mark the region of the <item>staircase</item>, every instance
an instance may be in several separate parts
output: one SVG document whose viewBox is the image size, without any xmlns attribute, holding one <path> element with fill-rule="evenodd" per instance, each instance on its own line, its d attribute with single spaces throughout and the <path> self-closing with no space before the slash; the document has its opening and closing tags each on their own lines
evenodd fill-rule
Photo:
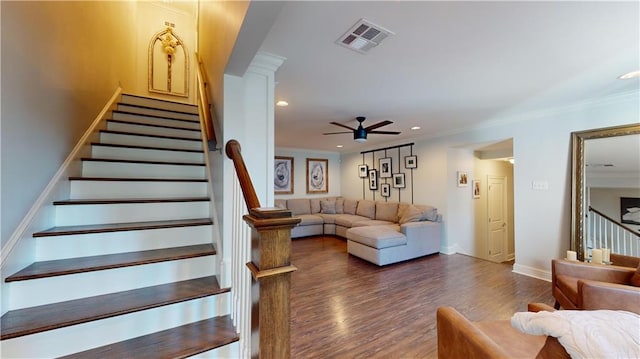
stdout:
<svg viewBox="0 0 640 359">
<path fill-rule="evenodd" d="M 36 262 L 6 278 L 10 284 L 9 310 L 1 319 L 0 356 L 4 358 L 26 357 L 113 358 L 151 357 L 156 358 L 182 358 L 199 354 L 204 357 L 233 357 L 237 351 L 238 336 L 229 315 L 229 288 L 221 288 L 218 282 L 212 217 L 202 139 L 197 107 L 124 94 L 105 127 L 98 135 L 99 141 L 92 143 L 90 157 L 82 158 L 81 176 L 70 178 L 70 199 L 54 202 L 56 227 L 33 234 L 36 244 Z"/>
</svg>

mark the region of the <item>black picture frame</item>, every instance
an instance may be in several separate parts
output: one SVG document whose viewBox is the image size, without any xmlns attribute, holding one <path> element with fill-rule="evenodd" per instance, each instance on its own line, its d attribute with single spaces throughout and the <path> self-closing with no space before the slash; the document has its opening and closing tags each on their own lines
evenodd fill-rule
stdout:
<svg viewBox="0 0 640 359">
<path fill-rule="evenodd" d="M 404 188 L 406 187 L 405 180 L 405 174 L 403 173 L 397 173 L 393 174 L 393 188 Z"/>
<path fill-rule="evenodd" d="M 391 178 L 392 176 L 392 158 L 388 157 L 384 157 L 386 158 L 380 158 L 379 161 L 379 166 L 380 172 L 379 177 L 382 178 Z"/>
<path fill-rule="evenodd" d="M 368 177 L 368 165 L 364 164 L 362 164 L 358 166 L 358 174 L 359 178 L 364 178 Z"/>
<path fill-rule="evenodd" d="M 372 169 L 368 171 L 369 177 L 369 189 L 372 190 L 377 190 L 378 188 L 378 175 L 377 170 L 373 169 Z"/>
<path fill-rule="evenodd" d="M 412 155 L 410 156 L 406 156 L 404 157 L 405 163 L 405 168 L 408 169 L 413 169 L 417 168 L 417 157 L 416 155 Z"/>
<path fill-rule="evenodd" d="M 381 196 L 384 197 L 390 197 L 390 184 L 386 183 L 384 183 L 380 185 Z"/>
<path fill-rule="evenodd" d="M 620 197 L 620 209 L 621 223 L 625 224 L 640 225 L 640 198 L 632 197 Z"/>
</svg>

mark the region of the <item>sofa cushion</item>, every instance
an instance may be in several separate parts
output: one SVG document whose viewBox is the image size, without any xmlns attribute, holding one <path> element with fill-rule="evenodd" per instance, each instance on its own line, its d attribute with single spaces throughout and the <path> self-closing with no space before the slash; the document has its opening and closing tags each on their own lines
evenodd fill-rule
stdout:
<svg viewBox="0 0 640 359">
<path fill-rule="evenodd" d="M 347 214 L 343 214 L 341 215 L 337 215 L 335 219 L 335 224 L 345 227 L 349 227 L 347 228 L 353 227 L 354 223 L 360 222 L 366 220 L 368 220 L 368 218 L 356 215 Z"/>
<path fill-rule="evenodd" d="M 323 218 L 324 222 L 324 224 L 335 224 L 335 222 L 336 218 L 340 215 L 334 214 L 330 214 L 320 213 L 315 215 Z"/>
<path fill-rule="evenodd" d="M 358 202 L 357 200 L 351 200 L 345 199 L 343 205 L 343 213 L 348 214 L 355 215 Z"/>
<path fill-rule="evenodd" d="M 437 210 L 435 207 L 420 205 L 407 205 L 403 210 L 399 211 L 399 216 L 398 223 L 402 224 L 410 222 L 425 221 L 425 220 L 432 221 L 437 221 Z"/>
<path fill-rule="evenodd" d="M 302 226 L 319 224 L 323 224 L 324 222 L 323 218 L 318 215 L 304 214 L 302 215 L 298 215 L 298 216 L 301 220 L 301 222 L 297 225 Z"/>
<path fill-rule="evenodd" d="M 407 238 L 403 234 L 397 231 L 393 227 L 381 226 L 368 226 L 366 227 L 358 227 L 347 230 L 347 239 L 370 247 L 379 249 L 398 246 L 407 244 Z"/>
<path fill-rule="evenodd" d="M 274 202 L 274 206 L 278 208 L 286 209 L 287 208 L 286 204 L 286 200 L 280 199 L 275 199 Z"/>
<path fill-rule="evenodd" d="M 304 214 L 311 214 L 311 210 L 310 203 L 309 199 L 291 199 L 287 200 L 287 208 L 291 210 L 292 214 L 292 215 L 296 216 Z"/>
<path fill-rule="evenodd" d="M 371 219 L 375 219 L 375 202 L 370 200 L 360 200 L 357 206 L 356 215 L 367 217 Z"/>
<path fill-rule="evenodd" d="M 344 199 L 340 198 L 338 199 L 336 199 L 336 214 L 343 214 L 344 212 Z"/>
<path fill-rule="evenodd" d="M 310 198 L 310 206 L 311 214 L 313 214 L 320 213 L 321 209 L 320 203 L 320 199 L 316 198 L 312 198 L 311 200 Z"/>
<path fill-rule="evenodd" d="M 321 208 L 320 213 L 329 214 L 336 214 L 336 202 L 332 200 L 321 200 L 320 202 L 320 206 Z"/>
<path fill-rule="evenodd" d="M 398 213 L 398 203 L 392 202 L 376 202 L 375 215 L 375 219 L 378 220 L 393 222 L 397 222 L 398 220 L 397 211 Z"/>
<path fill-rule="evenodd" d="M 373 226 L 388 225 L 392 225 L 395 223 L 394 222 L 379 220 L 374 220 L 367 219 L 359 221 L 353 223 L 352 226 L 353 227 Z"/>
</svg>

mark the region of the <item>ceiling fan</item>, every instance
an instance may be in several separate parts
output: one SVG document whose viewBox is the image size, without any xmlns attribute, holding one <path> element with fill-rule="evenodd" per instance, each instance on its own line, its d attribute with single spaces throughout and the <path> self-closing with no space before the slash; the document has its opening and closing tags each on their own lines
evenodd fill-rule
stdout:
<svg viewBox="0 0 640 359">
<path fill-rule="evenodd" d="M 355 118 L 359 123 L 358 128 L 353 128 L 337 122 L 330 122 L 331 124 L 339 126 L 351 130 L 351 132 L 345 131 L 341 132 L 337 132 L 323 133 L 323 135 L 328 135 L 348 133 L 353 133 L 354 140 L 357 142 L 365 142 L 368 134 L 380 134 L 397 135 L 401 132 L 393 131 L 375 131 L 375 129 L 394 123 L 391 121 L 385 120 L 367 127 L 363 127 L 362 123 L 365 121 L 365 117 L 360 116 Z"/>
</svg>

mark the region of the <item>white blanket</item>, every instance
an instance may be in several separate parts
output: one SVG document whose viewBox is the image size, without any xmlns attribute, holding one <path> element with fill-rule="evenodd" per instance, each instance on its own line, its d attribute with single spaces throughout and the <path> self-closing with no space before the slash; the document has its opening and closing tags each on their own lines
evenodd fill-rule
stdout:
<svg viewBox="0 0 640 359">
<path fill-rule="evenodd" d="M 537 313 L 527 312 L 515 313 L 511 319 L 512 326 L 523 333 L 535 335 L 546 335 L 556 337 L 572 358 L 640 358 L 640 316 L 634 313 L 622 311 L 603 310 L 583 311 L 562 310 L 553 312 L 542 311 Z"/>
</svg>

